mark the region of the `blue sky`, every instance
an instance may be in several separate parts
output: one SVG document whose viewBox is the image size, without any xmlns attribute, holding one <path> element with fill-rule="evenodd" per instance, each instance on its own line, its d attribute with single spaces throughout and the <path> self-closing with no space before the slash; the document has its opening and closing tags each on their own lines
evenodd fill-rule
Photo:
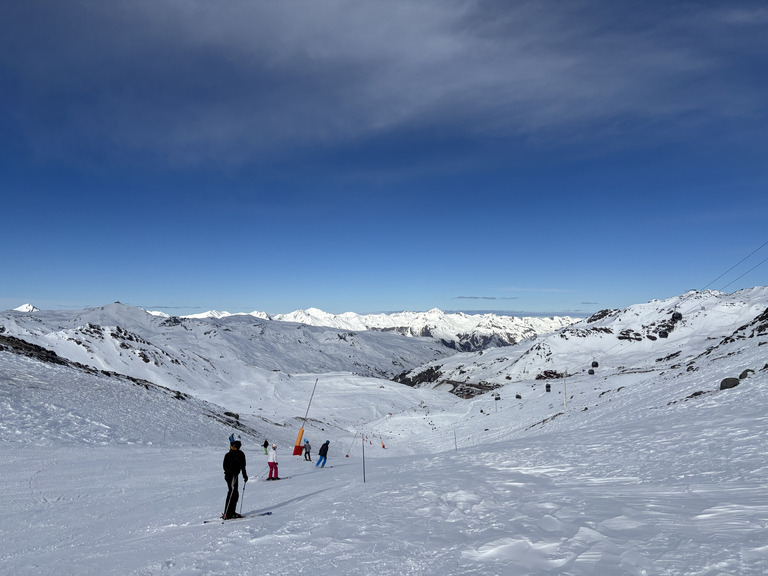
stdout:
<svg viewBox="0 0 768 576">
<path fill-rule="evenodd" d="M 767 283 L 768 236 L 768 7 L 759 2 L 530 2 L 437 0 L 376 2 L 346 0 L 274 2 L 245 0 L 108 2 L 5 1 L 0 8 L 0 185 L 2 196 L 0 309 L 30 302 L 45 309 L 80 308 L 117 301 L 179 315 L 209 310 L 287 312 L 312 306 L 336 313 L 439 309 L 585 314 L 706 288 L 732 290 Z M 747 259 L 712 285 L 711 281 L 749 255 Z"/>
</svg>

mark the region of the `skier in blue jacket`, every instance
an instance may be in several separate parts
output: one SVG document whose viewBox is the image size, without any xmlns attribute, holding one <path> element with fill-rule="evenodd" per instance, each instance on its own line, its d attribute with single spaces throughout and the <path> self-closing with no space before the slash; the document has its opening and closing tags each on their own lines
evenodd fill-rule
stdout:
<svg viewBox="0 0 768 576">
<path fill-rule="evenodd" d="M 318 452 L 319 457 L 315 465 L 316 467 L 320 464 L 320 467 L 324 467 L 326 463 L 327 459 L 327 454 L 329 446 L 330 441 L 327 440 L 320 448 Z"/>
</svg>

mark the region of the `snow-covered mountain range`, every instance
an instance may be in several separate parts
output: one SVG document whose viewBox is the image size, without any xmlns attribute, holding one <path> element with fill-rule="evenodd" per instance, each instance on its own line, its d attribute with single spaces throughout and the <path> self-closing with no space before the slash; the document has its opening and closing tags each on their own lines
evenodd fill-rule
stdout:
<svg viewBox="0 0 768 576">
<path fill-rule="evenodd" d="M 491 347 L 506 346 L 540 334 L 553 332 L 578 320 L 569 316 L 527 317 L 506 316 L 491 313 L 483 314 L 447 313 L 436 308 L 425 312 L 401 312 L 386 314 L 373 314 L 363 315 L 352 312 L 333 314 L 314 308 L 284 314 L 271 315 L 257 311 L 246 314 L 257 318 L 357 331 L 367 330 L 392 331 L 411 337 L 431 337 L 439 340 L 445 345 L 460 351 L 475 351 Z M 184 317 L 201 319 L 210 318 L 220 319 L 235 315 L 228 312 L 215 310 Z M 150 313 L 167 316 L 161 312 Z"/>
<path fill-rule="evenodd" d="M 435 308 L 426 312 L 403 312 L 388 314 L 361 315 L 350 312 L 339 314 L 330 314 L 314 308 L 275 316 L 276 320 L 302 323 L 317 326 L 332 326 L 340 329 L 394 331 L 410 337 L 430 337 L 438 339 L 444 344 L 459 351 L 475 351 L 491 347 L 506 346 L 537 335 L 556 331 L 563 327 L 573 323 L 578 319 L 562 316 L 540 317 L 521 317 L 486 314 L 447 313 Z"/>
<path fill-rule="evenodd" d="M 768 301 L 767 288 L 761 287 L 730 294 L 692 291 L 677 297 L 632 306 L 624 310 L 604 310 L 577 322 L 570 318 L 524 319 L 486 315 L 479 317 L 438 312 L 366 316 L 352 314 L 332 315 L 313 308 L 272 319 L 258 314 L 222 314 L 200 317 L 171 317 L 116 303 L 75 312 L 17 310 L 0 313 L 0 332 L 51 350 L 62 358 L 97 369 L 127 375 L 216 402 L 223 401 L 211 389 L 222 391 L 272 378 L 279 372 L 284 374 L 345 372 L 360 376 L 384 378 L 412 386 L 439 388 L 466 398 L 515 383 L 524 383 L 535 392 L 543 381 L 564 377 L 604 377 L 608 373 L 653 373 L 673 369 L 697 370 L 697 359 L 710 354 L 715 342 L 729 341 L 740 326 L 759 321 Z M 486 348 L 475 352 L 455 353 L 446 337 L 463 329 L 510 335 L 513 325 L 517 336 L 528 333 L 529 337 L 513 345 Z"/>
<path fill-rule="evenodd" d="M 600 313 L 554 332 L 504 347 L 459 354 L 431 338 L 405 337 L 395 332 L 356 331 L 238 316 L 215 319 L 164 318 L 118 304 L 74 312 L 0 312 L 0 478 L 4 487 L 0 519 L 0 556 L 8 573 L 158 574 L 311 573 L 321 564 L 341 576 L 359 575 L 600 574 L 765 574 L 768 570 L 768 484 L 768 286 L 733 293 L 697 292 Z M 253 518 L 224 524 L 201 524 L 219 513 L 224 499 L 221 458 L 232 430 L 241 433 L 251 475 L 242 510 Z M 290 454 L 301 423 L 315 448 L 329 439 L 331 468 L 319 469 Z M 267 464 L 260 446 L 265 437 L 279 445 L 282 482 L 260 482 Z M 404 372 L 410 387 L 390 380 Z M 490 392 L 460 398 L 466 390 Z"/>
</svg>

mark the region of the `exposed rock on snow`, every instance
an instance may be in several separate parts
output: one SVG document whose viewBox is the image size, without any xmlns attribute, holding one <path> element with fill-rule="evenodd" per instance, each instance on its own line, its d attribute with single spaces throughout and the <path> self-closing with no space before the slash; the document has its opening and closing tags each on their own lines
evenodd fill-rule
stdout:
<svg viewBox="0 0 768 576">
<path fill-rule="evenodd" d="M 734 388 L 740 384 L 739 378 L 728 377 L 722 380 L 720 384 L 720 390 L 725 390 Z"/>
</svg>

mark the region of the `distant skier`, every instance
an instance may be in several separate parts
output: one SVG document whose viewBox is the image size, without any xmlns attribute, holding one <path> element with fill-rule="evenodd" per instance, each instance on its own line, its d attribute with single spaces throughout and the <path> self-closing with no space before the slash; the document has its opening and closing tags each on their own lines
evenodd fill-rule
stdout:
<svg viewBox="0 0 768 576">
<path fill-rule="evenodd" d="M 327 459 L 327 454 L 329 446 L 330 441 L 327 440 L 321 447 L 318 453 L 319 457 L 315 465 L 316 466 L 320 465 L 320 467 L 324 467 L 326 463 Z"/>
<path fill-rule="evenodd" d="M 272 444 L 271 448 L 269 450 L 268 455 L 269 475 L 267 480 L 279 480 L 278 472 L 277 453 L 277 449 L 276 444 Z"/>
<path fill-rule="evenodd" d="M 238 475 L 242 472 L 244 483 L 247 483 L 248 479 L 246 468 L 246 458 L 244 453 L 240 450 L 241 446 L 241 441 L 232 434 L 230 437 L 230 449 L 225 456 L 223 462 L 223 469 L 228 488 L 225 511 L 221 516 L 225 519 L 240 518 L 242 516 L 236 512 L 237 503 L 239 499 L 238 484 Z"/>
<path fill-rule="evenodd" d="M 305 439 L 304 442 L 304 457 L 305 461 L 312 461 L 311 458 L 310 451 L 311 453 L 311 446 L 307 439 Z"/>
<path fill-rule="evenodd" d="M 263 446 L 264 452 L 266 456 L 268 453 L 269 442 L 265 438 L 265 440 L 262 446 Z"/>
</svg>

